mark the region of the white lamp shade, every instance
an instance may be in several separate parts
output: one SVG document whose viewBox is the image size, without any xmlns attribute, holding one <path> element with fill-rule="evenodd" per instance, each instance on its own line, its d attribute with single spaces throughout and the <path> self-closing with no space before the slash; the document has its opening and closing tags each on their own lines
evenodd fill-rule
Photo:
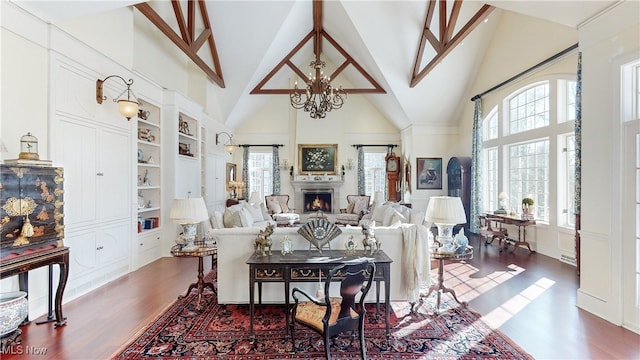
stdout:
<svg viewBox="0 0 640 360">
<path fill-rule="evenodd" d="M 260 196 L 258 192 L 252 192 L 249 199 L 249 203 L 252 205 L 255 205 L 260 204 L 261 200 L 260 201 Z"/>
<path fill-rule="evenodd" d="M 437 224 L 447 224 L 452 225 L 459 224 L 463 224 L 467 222 L 465 211 L 460 197 L 438 196 L 430 198 L 426 213 L 425 220 Z"/>
<path fill-rule="evenodd" d="M 130 100 L 125 99 L 121 99 L 117 101 L 118 105 L 119 111 L 125 118 L 130 119 L 138 114 L 139 109 L 139 105 L 137 102 Z"/>
<path fill-rule="evenodd" d="M 377 204 L 382 204 L 384 201 L 384 197 L 382 192 L 380 191 L 378 191 L 374 193 L 374 203 Z"/>
<path fill-rule="evenodd" d="M 190 198 L 191 197 L 183 199 L 175 199 L 173 202 L 170 213 L 170 218 L 177 223 L 184 224 L 197 223 L 208 219 L 208 212 L 204 201 L 202 197 Z"/>
</svg>

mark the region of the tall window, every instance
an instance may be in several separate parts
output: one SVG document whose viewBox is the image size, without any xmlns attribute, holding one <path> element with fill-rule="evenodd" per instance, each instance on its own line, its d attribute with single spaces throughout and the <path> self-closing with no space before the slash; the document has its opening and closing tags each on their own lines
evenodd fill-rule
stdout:
<svg viewBox="0 0 640 360">
<path fill-rule="evenodd" d="M 498 149 L 494 147 L 485 149 L 484 153 L 485 155 L 484 163 L 486 167 L 486 175 L 484 185 L 485 185 L 484 198 L 486 202 L 485 210 L 494 210 L 498 209 L 498 198 L 499 194 L 498 189 Z"/>
<path fill-rule="evenodd" d="M 385 199 L 387 198 L 386 184 L 385 161 L 386 152 L 365 152 L 364 157 L 365 179 L 365 193 L 373 198 L 376 192 L 381 191 Z"/>
<path fill-rule="evenodd" d="M 485 140 L 495 139 L 498 138 L 498 115 L 497 108 L 494 108 L 488 115 L 484 122 L 483 121 L 484 136 L 483 136 Z"/>
<path fill-rule="evenodd" d="M 509 172 L 509 203 L 511 209 L 519 209 L 523 198 L 528 197 L 534 200 L 534 213 L 538 218 L 549 219 L 548 197 L 549 185 L 549 140 L 541 140 L 532 142 L 512 145 L 508 146 L 509 156 L 508 160 Z"/>
<path fill-rule="evenodd" d="M 256 192 L 260 195 L 260 199 L 272 194 L 273 184 L 272 164 L 273 160 L 272 152 L 250 152 L 249 157 L 249 177 L 250 189 L 248 189 L 246 194 L 247 198 L 252 192 Z"/>
<path fill-rule="evenodd" d="M 564 146 L 563 151 L 565 156 L 561 158 L 564 162 L 566 179 L 559 179 L 559 184 L 566 184 L 564 188 L 565 196 L 561 196 L 565 202 L 561 211 L 564 223 L 573 226 L 575 225 L 575 184 L 576 186 L 575 177 L 575 158 L 576 154 L 575 141 L 575 135 L 572 133 L 560 138 Z"/>
<path fill-rule="evenodd" d="M 537 219 L 548 222 L 557 214 L 563 214 L 557 221 L 558 226 L 572 227 L 574 222 L 573 188 L 575 181 L 574 162 L 573 158 L 575 151 L 573 144 L 573 121 L 575 117 L 575 79 L 568 77 L 546 79 L 528 84 L 503 99 L 500 104 L 490 111 L 483 122 L 484 184 L 484 210 L 497 210 L 498 194 L 504 191 L 509 197 L 509 209 L 517 213 L 521 211 L 521 202 L 524 197 L 534 198 L 534 213 Z M 551 176 L 556 176 L 558 181 L 551 181 Z M 559 188 L 550 188 L 556 184 Z"/>
</svg>

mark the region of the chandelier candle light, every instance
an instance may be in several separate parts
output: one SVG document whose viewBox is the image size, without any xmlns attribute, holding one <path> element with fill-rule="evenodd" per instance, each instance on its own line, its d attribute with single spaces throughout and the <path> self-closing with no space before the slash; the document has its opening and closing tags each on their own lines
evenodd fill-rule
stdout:
<svg viewBox="0 0 640 360">
<path fill-rule="evenodd" d="M 311 118 L 325 118 L 327 113 L 334 109 L 339 109 L 343 106 L 346 95 L 341 85 L 337 90 L 331 86 L 330 77 L 325 76 L 321 69 L 325 67 L 325 63 L 318 58 L 309 65 L 315 69 L 315 77 L 311 72 L 306 82 L 306 90 L 302 90 L 298 88 L 298 82 L 295 80 L 294 88 L 290 93 L 291 106 L 297 109 L 302 109 L 306 112 L 309 112 Z M 302 96 L 303 92 L 305 94 L 304 101 Z"/>
</svg>

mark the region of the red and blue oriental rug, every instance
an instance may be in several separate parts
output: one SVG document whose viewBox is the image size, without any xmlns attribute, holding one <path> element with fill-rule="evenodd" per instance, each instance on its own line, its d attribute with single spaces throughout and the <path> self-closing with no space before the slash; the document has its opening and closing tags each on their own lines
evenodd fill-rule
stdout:
<svg viewBox="0 0 640 360">
<path fill-rule="evenodd" d="M 252 360 L 275 359 L 324 359 L 324 347 L 322 338 L 318 334 L 297 325 L 295 345 L 285 333 L 284 305 L 264 305 L 254 324 L 256 339 L 252 344 L 249 338 L 249 305 L 221 305 L 217 303 L 215 293 L 205 289 L 202 311 L 196 311 L 197 296 L 194 290 L 186 297 L 175 302 L 151 324 L 146 327 L 135 339 L 121 349 L 113 358 L 120 359 L 209 359 L 231 360 L 242 359 Z M 492 329 L 480 320 L 480 315 L 467 308 L 460 307 L 445 295 L 440 314 L 432 314 L 431 301 L 426 301 L 416 314 L 411 314 L 409 303 L 392 303 L 390 340 L 386 338 L 384 316 L 375 317 L 375 305 L 368 310 L 365 331 L 367 358 L 375 359 L 534 359 L 500 332 Z M 344 334 L 332 340 L 331 354 L 333 359 L 360 359 L 358 337 Z M 215 282 L 215 271 L 208 273 L 205 280 Z"/>
</svg>

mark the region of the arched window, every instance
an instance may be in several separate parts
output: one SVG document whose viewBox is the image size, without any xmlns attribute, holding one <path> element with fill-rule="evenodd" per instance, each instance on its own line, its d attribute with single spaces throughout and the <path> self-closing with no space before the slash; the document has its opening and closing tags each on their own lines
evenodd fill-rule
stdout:
<svg viewBox="0 0 640 360">
<path fill-rule="evenodd" d="M 545 222 L 552 222 L 560 226 L 572 227 L 575 217 L 573 213 L 574 155 L 575 79 L 569 76 L 560 76 L 543 79 L 524 85 L 503 99 L 488 113 L 483 122 L 484 188 L 484 208 L 488 210 L 497 210 L 499 192 L 505 192 L 509 198 L 509 210 L 518 214 L 521 210 L 521 202 L 524 197 L 532 197 L 535 203 L 534 212 L 536 219 Z"/>
</svg>

